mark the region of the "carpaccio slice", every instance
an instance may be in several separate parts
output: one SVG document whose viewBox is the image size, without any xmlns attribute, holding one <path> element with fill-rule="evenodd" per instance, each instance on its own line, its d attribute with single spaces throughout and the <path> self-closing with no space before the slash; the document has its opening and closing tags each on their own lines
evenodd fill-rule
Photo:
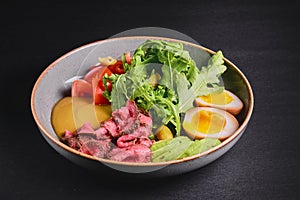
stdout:
<svg viewBox="0 0 300 200">
<path fill-rule="evenodd" d="M 66 130 L 62 141 L 72 148 L 84 153 L 100 158 L 106 158 L 117 161 L 132 162 L 150 162 L 152 154 L 150 148 L 154 142 L 148 138 L 152 130 L 152 119 L 149 113 L 139 109 L 133 100 L 128 100 L 125 106 L 113 112 L 111 118 L 106 121 L 102 122 L 99 128 L 95 130 L 92 127 L 88 122 L 84 123 L 79 129 L 72 133 L 70 131 Z"/>
</svg>

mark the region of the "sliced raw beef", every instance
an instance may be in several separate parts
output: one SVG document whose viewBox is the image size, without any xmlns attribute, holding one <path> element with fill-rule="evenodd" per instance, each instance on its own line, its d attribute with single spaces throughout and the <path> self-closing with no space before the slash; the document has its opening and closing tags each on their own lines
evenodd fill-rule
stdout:
<svg viewBox="0 0 300 200">
<path fill-rule="evenodd" d="M 99 128 L 95 130 L 92 127 L 88 122 L 84 123 L 78 130 L 73 133 L 66 131 L 62 141 L 71 147 L 81 152 L 100 158 L 107 158 L 118 161 L 135 162 L 150 162 L 151 158 L 151 152 L 150 148 L 152 145 L 152 141 L 148 138 L 151 134 L 152 128 L 152 120 L 148 112 L 141 110 L 139 110 L 134 101 L 128 100 L 125 106 L 112 112 L 112 116 L 109 120 L 102 122 Z"/>
</svg>

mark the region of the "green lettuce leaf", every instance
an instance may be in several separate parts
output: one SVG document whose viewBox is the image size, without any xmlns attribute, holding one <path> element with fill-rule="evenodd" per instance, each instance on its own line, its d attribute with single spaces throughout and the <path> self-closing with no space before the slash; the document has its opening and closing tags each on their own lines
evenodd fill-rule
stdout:
<svg viewBox="0 0 300 200">
<path fill-rule="evenodd" d="M 219 139 L 211 138 L 203 138 L 205 139 L 197 140 L 193 141 L 190 145 L 185 151 L 179 158 L 183 158 L 195 155 L 201 153 L 210 149 L 216 146 L 221 143 Z"/>
<path fill-rule="evenodd" d="M 216 146 L 221 143 L 219 139 L 211 138 L 206 138 L 199 140 L 192 141 L 186 136 L 179 136 L 173 139 L 163 140 L 156 142 L 151 146 L 152 156 L 152 161 L 155 162 L 159 162 L 173 160 L 187 157 L 195 155 L 201 153 L 210 149 Z"/>
<path fill-rule="evenodd" d="M 188 137 L 184 136 L 179 136 L 166 142 L 158 147 L 154 147 L 152 151 L 152 162 L 160 162 L 174 160 L 178 159 L 184 152 L 188 149 L 192 142 Z"/>
</svg>

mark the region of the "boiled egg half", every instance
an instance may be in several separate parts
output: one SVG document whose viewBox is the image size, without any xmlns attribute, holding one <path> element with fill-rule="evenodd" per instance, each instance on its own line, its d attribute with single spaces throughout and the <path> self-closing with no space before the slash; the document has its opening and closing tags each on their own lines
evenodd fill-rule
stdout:
<svg viewBox="0 0 300 200">
<path fill-rule="evenodd" d="M 238 128 L 239 124 L 237 120 L 233 115 L 226 111 L 215 108 L 209 107 L 194 107 L 186 112 L 182 126 L 188 136 L 189 136 L 193 139 L 200 139 L 208 137 L 211 138 L 217 138 L 223 140 L 227 138 L 233 134 Z"/>
<path fill-rule="evenodd" d="M 213 107 L 225 110 L 235 115 L 236 115 L 241 111 L 243 107 L 243 103 L 236 95 L 231 92 L 227 90 L 222 91 L 224 92 L 212 94 L 205 96 L 200 96 L 195 99 L 195 104 L 198 106 Z"/>
</svg>

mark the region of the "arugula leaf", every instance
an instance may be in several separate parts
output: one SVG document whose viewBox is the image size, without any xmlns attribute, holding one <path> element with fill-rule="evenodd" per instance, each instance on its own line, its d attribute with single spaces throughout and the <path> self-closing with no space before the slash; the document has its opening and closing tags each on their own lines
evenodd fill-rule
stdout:
<svg viewBox="0 0 300 200">
<path fill-rule="evenodd" d="M 122 58 L 125 71 L 131 70 L 136 66 L 140 65 L 144 65 L 148 63 L 160 63 L 164 65 L 171 66 L 175 70 L 180 73 L 184 73 L 186 75 L 189 82 L 193 83 L 199 70 L 196 65 L 194 61 L 189 54 L 189 52 L 183 49 L 183 44 L 176 42 L 171 42 L 160 40 L 147 40 L 137 48 L 132 58 L 131 64 L 126 63 L 125 58 L 125 53 Z"/>
<path fill-rule="evenodd" d="M 185 82 L 183 77 L 179 78 L 177 83 L 178 85 L 177 89 L 179 100 L 179 108 L 180 112 L 185 112 L 189 109 L 193 107 L 193 102 L 197 96 L 207 95 L 213 93 L 218 93 L 223 91 L 224 87 L 219 85 L 220 81 L 219 76 L 226 70 L 226 66 L 224 64 L 222 51 L 218 51 L 215 55 L 212 56 L 208 62 L 208 66 L 203 66 L 199 74 L 197 74 L 196 79 L 192 86 L 189 88 L 188 84 L 183 82 Z"/>
<path fill-rule="evenodd" d="M 145 80 L 147 76 L 146 72 L 146 68 L 143 66 L 137 66 L 131 70 L 126 73 L 119 76 L 113 85 L 113 88 L 111 94 L 111 100 L 112 110 L 115 110 L 126 105 L 126 101 L 131 98 L 132 95 L 135 90 L 140 87 L 141 83 L 143 83 Z"/>
<path fill-rule="evenodd" d="M 126 78 L 123 74 L 119 76 L 113 87 L 111 94 L 111 103 L 112 109 L 113 111 L 118 109 L 126 105 L 126 102 L 129 98 L 130 100 L 130 93 L 131 89 L 126 83 Z"/>
<path fill-rule="evenodd" d="M 153 120 L 153 128 L 157 128 L 163 124 L 168 124 L 170 121 L 174 125 L 179 135 L 181 125 L 179 112 L 178 105 L 178 99 L 173 90 L 171 90 L 165 86 L 159 85 L 154 87 L 146 82 L 146 83 L 142 85 L 134 91 L 133 96 L 132 94 L 132 99 L 136 101 L 138 107 L 142 108 L 150 112 Z"/>
<path fill-rule="evenodd" d="M 167 124 L 170 122 L 174 125 L 177 132 L 179 135 L 181 126 L 178 105 L 178 99 L 174 91 L 164 86 L 160 85 L 153 87 L 149 82 L 150 77 L 154 72 L 156 66 L 149 65 L 145 66 L 140 65 L 125 73 L 119 76 L 117 80 L 114 84 L 111 94 L 112 110 L 115 110 L 125 105 L 127 100 L 131 99 L 135 101 L 138 107 L 150 112 L 153 120 L 153 128 L 157 128 L 163 124 Z M 146 73 L 151 70 L 150 74 Z"/>
<path fill-rule="evenodd" d="M 170 89 L 174 91 L 176 91 L 176 79 L 178 78 L 178 74 L 180 73 L 175 72 L 175 70 L 169 65 L 163 65 L 161 69 L 163 75 L 159 83 L 161 85 L 163 85 Z"/>
<path fill-rule="evenodd" d="M 223 59 L 223 55 L 220 50 L 208 60 L 207 66 L 203 66 L 200 71 L 195 62 L 190 56 L 188 51 L 183 50 L 183 43 L 170 42 L 159 40 L 148 40 L 137 48 L 132 58 L 131 64 L 127 64 L 124 54 L 122 58 L 124 67 L 126 73 L 119 76 L 113 80 L 113 88 L 111 94 L 112 109 L 115 110 L 125 105 L 128 99 L 134 100 L 137 104 L 137 106 L 150 112 L 153 117 L 154 127 L 157 127 L 163 124 L 172 123 L 175 127 L 178 136 L 179 136 L 181 127 L 180 113 L 184 113 L 189 109 L 193 107 L 193 103 L 196 97 L 199 96 L 223 91 L 224 87 L 221 86 L 219 77 L 226 69 Z M 161 79 L 153 85 L 149 77 L 157 73 Z"/>
</svg>

